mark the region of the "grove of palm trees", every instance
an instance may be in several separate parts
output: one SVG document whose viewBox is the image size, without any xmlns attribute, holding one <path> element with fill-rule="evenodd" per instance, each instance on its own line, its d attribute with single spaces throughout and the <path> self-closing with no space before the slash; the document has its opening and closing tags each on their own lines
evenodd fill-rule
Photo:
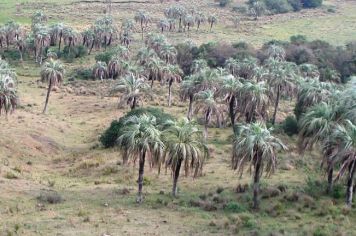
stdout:
<svg viewBox="0 0 356 236">
<path fill-rule="evenodd" d="M 335 0 L 165 1 L 86 1 L 66 0 L 45 2 L 36 0 L 16 1 L 3 0 L 0 4 L 0 80 L 0 235 L 316 235 L 356 235 L 356 229 L 356 58 L 356 9 L 353 0 L 340 2 Z"/>
</svg>

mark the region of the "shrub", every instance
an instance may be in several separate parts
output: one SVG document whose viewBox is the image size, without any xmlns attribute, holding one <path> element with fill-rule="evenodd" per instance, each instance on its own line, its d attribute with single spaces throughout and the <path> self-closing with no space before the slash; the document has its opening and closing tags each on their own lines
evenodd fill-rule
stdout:
<svg viewBox="0 0 356 236">
<path fill-rule="evenodd" d="M 300 11 L 303 7 L 302 2 L 299 0 L 288 0 L 288 2 L 295 12 Z"/>
<path fill-rule="evenodd" d="M 306 8 L 313 8 L 320 7 L 322 4 L 322 0 L 302 0 L 303 7 Z"/>
<path fill-rule="evenodd" d="M 234 57 L 234 56 L 237 52 L 237 51 L 231 44 L 221 43 L 208 43 L 206 44 L 202 44 L 199 48 L 199 56 L 201 59 L 205 59 L 210 67 L 215 67 L 213 68 L 220 67 L 224 67 L 225 63 L 228 58 Z"/>
<path fill-rule="evenodd" d="M 287 135 L 291 136 L 298 133 L 298 124 L 296 118 L 293 116 L 288 116 L 283 123 L 283 130 Z"/>
<path fill-rule="evenodd" d="M 223 208 L 227 211 L 234 213 L 239 213 L 247 211 L 245 210 L 247 209 L 243 206 L 235 202 L 230 202 Z"/>
<path fill-rule="evenodd" d="M 156 117 L 157 123 L 158 126 L 162 125 L 168 120 L 174 120 L 174 119 L 171 115 L 164 112 L 160 109 L 149 107 L 147 108 L 139 108 L 132 110 L 118 120 L 114 120 L 111 124 L 109 128 L 101 135 L 99 140 L 103 145 L 106 148 L 112 147 L 114 146 L 116 141 L 120 134 L 120 130 L 124 127 L 124 123 L 127 118 L 134 115 L 139 116 L 144 114 L 148 114 L 153 116 Z"/>
<path fill-rule="evenodd" d="M 54 204 L 61 203 L 63 200 L 61 196 L 58 192 L 54 191 L 42 191 L 38 197 L 37 198 L 39 201 L 51 204 Z"/>
<path fill-rule="evenodd" d="M 95 60 L 98 61 L 106 62 L 107 65 L 115 54 L 115 52 L 113 51 L 105 51 L 107 52 L 102 52 L 98 54 L 95 56 Z"/>
<path fill-rule="evenodd" d="M 246 6 L 235 6 L 231 9 L 234 11 L 244 15 L 247 14 L 248 10 Z"/>
<path fill-rule="evenodd" d="M 94 79 L 92 75 L 92 69 L 88 68 L 76 68 L 74 71 L 74 77 L 82 80 L 87 80 Z"/>
<path fill-rule="evenodd" d="M 268 10 L 273 13 L 275 14 L 282 13 L 286 13 L 290 11 L 292 11 L 293 8 L 292 7 L 288 2 L 287 0 L 265 0 L 265 4 Z"/>
<path fill-rule="evenodd" d="M 63 50 L 58 56 L 62 57 L 66 60 L 70 62 L 74 60 L 75 58 L 79 58 L 84 56 L 87 55 L 87 50 L 85 46 L 79 45 L 80 46 L 71 47 L 65 46 Z"/>
</svg>

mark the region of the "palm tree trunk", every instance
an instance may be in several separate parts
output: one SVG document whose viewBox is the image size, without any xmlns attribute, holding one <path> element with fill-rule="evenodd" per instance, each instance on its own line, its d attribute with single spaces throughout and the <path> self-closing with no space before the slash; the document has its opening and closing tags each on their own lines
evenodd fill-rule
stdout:
<svg viewBox="0 0 356 236">
<path fill-rule="evenodd" d="M 200 26 L 200 22 L 198 20 L 197 27 L 197 31 L 198 31 Z"/>
<path fill-rule="evenodd" d="M 259 207 L 259 199 L 258 201 L 259 190 L 260 172 L 261 162 L 260 157 L 255 167 L 254 181 L 253 190 L 253 207 L 254 209 L 258 209 Z"/>
<path fill-rule="evenodd" d="M 173 181 L 173 185 L 172 194 L 175 198 L 177 195 L 177 184 L 180 172 L 182 160 L 180 159 L 178 159 L 174 173 Z"/>
<path fill-rule="evenodd" d="M 353 195 L 354 181 L 354 175 L 356 167 L 356 161 L 353 161 L 350 166 L 349 168 L 349 172 L 347 184 L 346 204 L 346 205 L 351 208 L 352 204 Z"/>
<path fill-rule="evenodd" d="M 235 131 L 235 114 L 234 110 L 235 104 L 235 96 L 232 96 L 230 100 L 229 107 L 229 111 L 231 122 L 231 126 L 232 124 L 233 131 Z"/>
<path fill-rule="evenodd" d="M 328 183 L 327 190 L 327 194 L 331 194 L 331 193 L 333 186 L 333 167 L 328 167 Z"/>
<path fill-rule="evenodd" d="M 94 38 L 90 49 L 88 55 L 90 55 L 95 44 L 95 41 Z"/>
<path fill-rule="evenodd" d="M 125 166 L 127 164 L 128 160 L 128 152 L 126 148 L 125 149 L 123 153 L 123 165 Z"/>
<path fill-rule="evenodd" d="M 140 157 L 139 164 L 139 169 L 138 186 L 138 193 L 136 201 L 137 203 L 141 203 L 143 199 L 142 198 L 143 179 L 144 174 L 145 156 L 146 153 L 144 152 L 143 151 Z"/>
<path fill-rule="evenodd" d="M 171 78 L 169 82 L 168 95 L 168 105 L 170 108 L 171 104 L 171 90 L 173 82 L 173 81 Z"/>
<path fill-rule="evenodd" d="M 272 123 L 273 126 L 275 124 L 276 116 L 278 108 L 280 96 L 280 86 L 278 86 L 277 91 L 276 99 L 275 104 L 273 116 Z"/>
<path fill-rule="evenodd" d="M 211 112 L 210 109 L 211 108 L 209 108 L 206 113 L 205 117 L 204 132 L 204 138 L 207 139 L 208 135 L 208 127 L 210 112 Z"/>
<path fill-rule="evenodd" d="M 180 16 L 179 21 L 179 32 L 181 32 L 181 27 L 182 29 L 181 25 L 182 19 Z"/>
<path fill-rule="evenodd" d="M 59 45 L 58 49 L 59 53 L 61 49 L 62 38 L 62 34 L 60 34 L 59 38 L 60 36 L 59 41 Z"/>
<path fill-rule="evenodd" d="M 191 120 L 192 116 L 193 104 L 193 95 L 191 95 L 193 94 L 189 95 L 189 103 L 188 114 L 187 116 L 188 120 Z"/>
<path fill-rule="evenodd" d="M 210 26 L 210 33 L 212 31 L 213 23 L 213 21 Z"/>
<path fill-rule="evenodd" d="M 51 79 L 49 82 L 47 94 L 44 108 L 43 113 L 44 114 L 46 113 L 47 109 L 48 102 L 49 100 L 50 93 L 52 88 L 52 84 Z"/>
<path fill-rule="evenodd" d="M 134 97 L 133 102 L 131 106 L 131 110 L 134 110 L 135 109 L 137 104 L 137 100 L 136 97 Z"/>
</svg>

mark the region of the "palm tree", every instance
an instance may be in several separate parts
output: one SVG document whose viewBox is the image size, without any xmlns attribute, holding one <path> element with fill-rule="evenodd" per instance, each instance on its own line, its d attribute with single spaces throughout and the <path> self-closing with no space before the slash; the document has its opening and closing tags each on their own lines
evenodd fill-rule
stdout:
<svg viewBox="0 0 356 236">
<path fill-rule="evenodd" d="M 266 120 L 268 105 L 269 107 L 269 99 L 268 90 L 265 82 L 263 81 L 258 83 L 251 81 L 247 81 L 243 83 L 241 91 L 241 97 L 239 100 L 241 105 L 240 110 L 241 114 L 245 116 L 246 122 L 250 123 L 255 120 L 257 116 L 265 120 Z"/>
<path fill-rule="evenodd" d="M 340 164 L 340 169 L 336 176 L 336 180 L 343 176 L 348 170 L 347 179 L 346 204 L 351 209 L 354 190 L 354 179 L 356 168 L 356 125 L 349 120 L 346 120 L 343 125 L 337 125 L 330 138 L 336 143 L 337 147 L 335 157 Z"/>
<path fill-rule="evenodd" d="M 16 75 L 14 71 L 9 67 L 8 63 L 0 59 L 0 116 L 2 111 L 4 111 L 7 117 L 8 113 L 11 113 L 16 109 L 18 101 L 18 97 L 16 87 Z"/>
<path fill-rule="evenodd" d="M 66 26 L 62 23 L 57 23 L 53 25 L 52 25 L 50 29 L 51 40 L 54 45 L 56 45 L 58 40 L 58 51 L 62 50 L 61 49 L 61 45 L 63 36 L 63 32 L 66 28 Z M 84 43 L 83 44 L 84 46 Z"/>
<path fill-rule="evenodd" d="M 68 27 L 64 28 L 62 35 L 63 34 L 64 43 L 68 46 L 69 52 L 70 54 L 71 49 L 75 46 L 77 39 L 77 34 L 72 28 Z"/>
<path fill-rule="evenodd" d="M 148 23 L 152 22 L 151 21 L 151 19 L 148 13 L 144 11 L 141 10 L 137 12 L 134 18 L 136 22 L 139 22 L 141 27 L 142 35 L 142 41 L 144 37 L 144 28 L 147 27 Z"/>
<path fill-rule="evenodd" d="M 153 86 L 155 80 L 159 81 L 162 79 L 163 75 L 164 62 L 159 58 L 156 56 L 152 56 L 154 57 L 148 58 L 147 64 L 145 65 L 147 73 L 148 73 L 148 80 L 151 80 L 151 88 L 152 90 Z"/>
<path fill-rule="evenodd" d="M 44 64 L 41 71 L 41 81 L 43 82 L 47 82 L 48 84 L 48 88 L 47 93 L 43 114 L 45 114 L 47 110 L 47 107 L 49 99 L 50 93 L 53 87 L 61 84 L 63 80 L 64 76 L 64 72 L 65 72 L 63 64 L 59 61 L 53 60 L 51 59 Z"/>
<path fill-rule="evenodd" d="M 317 143 L 321 143 L 322 145 L 323 160 L 322 164 L 326 163 L 326 170 L 328 174 L 328 182 L 327 193 L 331 192 L 333 184 L 334 159 L 332 154 L 334 147 L 332 144 L 333 140 L 329 138 L 336 126 L 336 125 L 342 121 L 336 105 L 323 102 L 315 105 L 309 109 L 307 113 L 299 120 L 299 135 L 298 144 L 300 152 L 304 152 L 304 150 L 310 149 Z"/>
<path fill-rule="evenodd" d="M 206 91 L 201 91 L 194 96 L 194 99 L 196 103 L 196 107 L 194 113 L 197 113 L 196 114 L 201 110 L 203 111 L 204 117 L 204 134 L 205 140 L 208 136 L 208 126 L 211 120 L 211 117 L 215 115 L 218 128 L 219 127 L 221 126 L 221 121 L 223 118 L 222 109 L 215 99 L 215 95 L 213 91 L 211 90 L 204 90 Z"/>
<path fill-rule="evenodd" d="M 201 12 L 197 12 L 197 14 L 195 16 L 195 21 L 197 25 L 197 32 L 199 29 L 201 24 L 205 22 L 206 20 L 206 19 L 205 15 Z"/>
<path fill-rule="evenodd" d="M 172 88 L 173 82 L 179 83 L 182 81 L 182 77 L 180 76 L 184 73 L 183 72 L 178 65 L 173 65 L 169 64 L 165 66 L 164 66 L 162 70 L 162 73 L 164 78 L 168 83 L 168 106 L 171 106 Z"/>
<path fill-rule="evenodd" d="M 217 17 L 214 15 L 210 15 L 208 18 L 208 22 L 210 25 L 210 33 L 214 24 L 217 24 Z"/>
<path fill-rule="evenodd" d="M 208 66 L 207 61 L 203 59 L 197 59 L 195 60 L 194 60 L 191 66 L 191 73 L 198 73 L 207 68 Z"/>
<path fill-rule="evenodd" d="M 157 58 L 158 56 L 154 50 L 150 48 L 146 47 L 142 47 L 144 48 L 139 49 L 137 54 L 136 57 L 139 64 L 143 66 L 147 64 L 152 58 Z"/>
<path fill-rule="evenodd" d="M 166 165 L 170 167 L 172 171 L 173 175 L 173 183 L 172 194 L 175 198 L 177 195 L 177 185 L 180 172 L 182 164 L 186 175 L 190 174 L 189 173 L 189 169 L 193 171 L 193 176 L 196 177 L 201 171 L 205 160 L 209 154 L 208 148 L 203 139 L 202 134 L 195 122 L 190 121 L 186 118 L 182 118 L 177 122 L 168 121 L 169 128 L 163 132 L 163 136 L 165 140 L 166 146 L 166 154 L 168 158 Z"/>
<path fill-rule="evenodd" d="M 161 19 L 157 24 L 157 26 L 160 30 L 162 34 L 164 31 L 164 30 L 168 30 L 170 28 L 170 24 L 168 20 L 166 19 Z"/>
<path fill-rule="evenodd" d="M 241 92 L 243 85 L 240 81 L 241 78 L 235 78 L 234 76 L 230 75 L 223 78 L 222 85 L 219 92 L 224 98 L 224 100 L 228 102 L 229 108 L 229 112 L 231 123 L 233 130 L 234 132 L 235 130 L 235 125 L 236 109 L 236 105 L 237 99 L 241 97 Z"/>
<path fill-rule="evenodd" d="M 161 139 L 161 133 L 156 127 L 156 118 L 152 116 L 144 115 L 139 116 L 133 116 L 128 118 L 125 122 L 125 126 L 122 132 L 122 135 L 117 139 L 118 146 L 128 152 L 129 156 L 133 157 L 136 161 L 137 157 L 139 159 L 139 163 L 138 186 L 137 203 L 141 203 L 143 200 L 142 192 L 144 176 L 144 169 L 145 165 L 146 157 L 153 159 L 153 160 L 159 158 L 162 154 L 164 150 L 164 144 Z M 128 150 L 125 149 L 129 146 Z"/>
<path fill-rule="evenodd" d="M 272 119 L 272 124 L 275 125 L 276 116 L 281 95 L 288 96 L 290 97 L 294 95 L 296 91 L 296 80 L 298 77 L 296 69 L 296 64 L 291 62 L 279 61 L 284 59 L 284 50 L 279 50 L 275 49 L 271 55 L 275 59 L 269 59 L 267 63 L 268 72 L 268 82 L 271 89 L 275 95 L 275 100 L 274 111 Z"/>
<path fill-rule="evenodd" d="M 134 73 L 130 73 L 125 77 L 121 79 L 120 79 L 113 89 L 111 93 L 119 92 L 124 94 L 121 97 L 119 102 L 119 106 L 121 106 L 125 101 L 127 105 L 130 105 L 131 110 L 135 109 L 138 105 L 139 101 L 140 98 L 146 95 L 149 95 L 149 87 L 145 81 L 144 77 L 136 75 L 132 74 Z"/>
<path fill-rule="evenodd" d="M 257 0 L 258 1 L 253 1 L 251 5 L 249 6 L 250 14 L 254 16 L 254 20 L 256 20 L 265 13 L 266 9 L 265 3 L 263 1 Z"/>
<path fill-rule="evenodd" d="M 50 45 L 50 35 L 47 28 L 41 25 L 36 25 L 35 38 L 35 54 L 36 62 L 39 62 L 37 63 L 42 64 L 43 58 L 44 49 Z"/>
<path fill-rule="evenodd" d="M 163 44 L 159 52 L 160 57 L 168 64 L 168 63 L 172 63 L 171 64 L 176 60 L 177 52 L 176 48 L 173 45 L 166 43 L 164 44 Z"/>
<path fill-rule="evenodd" d="M 183 20 L 184 30 L 185 30 L 186 26 L 189 34 L 189 32 L 191 27 L 195 26 L 194 25 L 195 20 L 193 16 L 191 15 L 186 15 Z"/>
<path fill-rule="evenodd" d="M 165 10 L 165 14 L 167 18 L 176 19 L 180 20 L 179 21 L 179 32 L 183 31 L 182 30 L 182 23 L 183 19 L 186 14 L 186 10 L 183 6 L 177 5 L 178 6 L 173 6 Z"/>
<path fill-rule="evenodd" d="M 97 61 L 93 68 L 92 73 L 93 77 L 96 78 L 100 79 L 102 81 L 107 78 L 108 72 L 108 67 L 106 63 L 107 62 Z"/>
<path fill-rule="evenodd" d="M 245 166 L 248 165 L 254 169 L 253 174 L 253 207 L 258 210 L 259 206 L 259 202 L 258 198 L 259 192 L 259 185 L 260 179 L 264 170 L 268 176 L 275 171 L 277 163 L 277 157 L 276 152 L 279 150 L 287 150 L 287 147 L 283 144 L 281 140 L 272 135 L 270 130 L 266 128 L 265 124 L 261 123 L 251 123 L 253 124 L 240 125 L 237 129 L 234 135 L 232 158 L 232 168 L 238 171 L 242 176 Z"/>
</svg>

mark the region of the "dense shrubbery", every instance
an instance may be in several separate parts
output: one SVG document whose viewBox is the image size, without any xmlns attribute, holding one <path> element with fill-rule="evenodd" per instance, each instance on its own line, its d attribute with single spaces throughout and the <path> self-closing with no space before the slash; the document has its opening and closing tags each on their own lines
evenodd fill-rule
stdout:
<svg viewBox="0 0 356 236">
<path fill-rule="evenodd" d="M 144 114 L 148 114 L 154 116 L 157 120 L 157 125 L 160 126 L 164 124 L 167 120 L 174 120 L 174 119 L 171 115 L 164 112 L 160 109 L 149 107 L 147 108 L 139 108 L 132 110 L 118 120 L 114 120 L 111 124 L 109 128 L 102 134 L 99 140 L 103 145 L 106 148 L 112 147 L 114 146 L 117 139 L 119 137 L 120 131 L 124 126 L 124 122 L 126 121 L 128 117 L 136 115 L 137 116 L 143 115 Z"/>
<path fill-rule="evenodd" d="M 283 127 L 282 125 L 284 131 L 287 135 L 291 136 L 298 133 L 298 124 L 296 118 L 293 116 L 288 116 L 283 123 Z"/>
<path fill-rule="evenodd" d="M 83 80 L 87 80 L 94 79 L 92 73 L 92 69 L 88 68 L 76 68 L 74 71 L 73 75 L 75 78 Z"/>
<path fill-rule="evenodd" d="M 65 46 L 63 50 L 58 56 L 65 59 L 65 60 L 70 61 L 71 61 L 76 58 L 80 58 L 86 56 L 87 54 L 87 50 L 84 46 L 80 45 L 79 46 L 71 47 Z"/>
<path fill-rule="evenodd" d="M 96 55 L 95 58 L 96 61 L 100 61 L 104 62 L 108 64 L 115 54 L 115 51 L 113 50 L 109 50 L 104 52 L 103 52 Z"/>
<path fill-rule="evenodd" d="M 267 13 L 274 14 L 286 13 L 288 12 L 295 11 L 299 11 L 303 8 L 313 8 L 320 7 L 322 4 L 322 0 L 261 0 L 259 1 L 263 3 L 262 5 L 268 10 Z M 253 3 L 260 0 L 249 0 L 247 4 L 252 8 L 253 8 Z"/>
</svg>

